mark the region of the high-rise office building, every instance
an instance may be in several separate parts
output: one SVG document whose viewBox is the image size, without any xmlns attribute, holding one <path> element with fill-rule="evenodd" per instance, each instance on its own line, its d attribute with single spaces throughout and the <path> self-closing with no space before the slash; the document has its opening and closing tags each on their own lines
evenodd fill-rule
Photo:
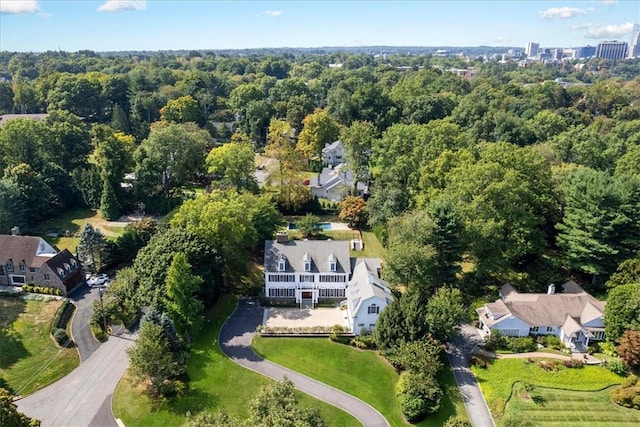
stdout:
<svg viewBox="0 0 640 427">
<path fill-rule="evenodd" d="M 596 57 L 604 59 L 615 60 L 624 59 L 627 55 L 628 45 L 626 42 L 612 41 L 605 41 L 598 44 L 596 50 Z"/>
<path fill-rule="evenodd" d="M 525 52 L 526 56 L 529 57 L 534 57 L 537 55 L 539 48 L 539 43 L 529 42 L 526 47 Z"/>
<path fill-rule="evenodd" d="M 629 47 L 628 57 L 633 58 L 640 57 L 640 24 L 635 24 L 633 28 L 630 42 Z"/>
<path fill-rule="evenodd" d="M 580 47 L 579 50 L 578 56 L 581 58 L 586 58 L 590 57 L 595 56 L 596 52 L 596 47 L 594 46 L 589 46 Z"/>
</svg>

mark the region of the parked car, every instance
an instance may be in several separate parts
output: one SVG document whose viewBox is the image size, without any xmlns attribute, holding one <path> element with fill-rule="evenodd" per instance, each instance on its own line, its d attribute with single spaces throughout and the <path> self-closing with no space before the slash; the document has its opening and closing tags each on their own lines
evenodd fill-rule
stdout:
<svg viewBox="0 0 640 427">
<path fill-rule="evenodd" d="M 90 287 L 99 286 L 107 284 L 109 280 L 108 276 L 105 274 L 98 274 L 100 275 L 95 275 L 90 277 L 87 281 L 87 285 Z"/>
</svg>

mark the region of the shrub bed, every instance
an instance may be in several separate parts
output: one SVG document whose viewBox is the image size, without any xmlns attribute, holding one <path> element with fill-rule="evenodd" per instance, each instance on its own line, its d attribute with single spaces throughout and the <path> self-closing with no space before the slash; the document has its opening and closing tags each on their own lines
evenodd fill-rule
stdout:
<svg viewBox="0 0 640 427">
<path fill-rule="evenodd" d="M 56 313 L 52 325 L 51 332 L 55 339 L 55 334 L 57 330 L 65 331 L 68 323 L 76 307 L 71 303 L 69 299 L 65 299 L 60 307 Z"/>
<path fill-rule="evenodd" d="M 26 285 L 22 285 L 22 288 L 25 292 L 42 294 L 62 296 L 63 292 L 58 288 L 52 287 L 47 287 L 35 286 L 28 284 L 24 284 Z"/>
<path fill-rule="evenodd" d="M 629 408 L 640 409 L 640 385 L 637 376 L 631 376 L 620 386 L 615 388 L 611 392 L 611 399 L 617 404 Z"/>
</svg>

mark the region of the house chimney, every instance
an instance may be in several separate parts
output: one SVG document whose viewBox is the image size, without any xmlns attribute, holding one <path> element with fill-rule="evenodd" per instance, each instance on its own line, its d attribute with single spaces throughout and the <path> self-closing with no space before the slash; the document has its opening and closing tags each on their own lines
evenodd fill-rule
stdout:
<svg viewBox="0 0 640 427">
<path fill-rule="evenodd" d="M 20 230 L 18 226 L 14 226 L 11 230 L 11 234 L 14 236 L 19 236 L 20 234 Z"/>
<path fill-rule="evenodd" d="M 276 234 L 276 242 L 279 243 L 287 243 L 289 239 L 288 238 L 288 234 L 285 232 L 279 232 L 277 233 Z"/>
<path fill-rule="evenodd" d="M 554 294 L 555 292 L 555 286 L 554 284 L 550 284 L 548 287 L 548 291 L 547 294 L 550 295 Z"/>
</svg>

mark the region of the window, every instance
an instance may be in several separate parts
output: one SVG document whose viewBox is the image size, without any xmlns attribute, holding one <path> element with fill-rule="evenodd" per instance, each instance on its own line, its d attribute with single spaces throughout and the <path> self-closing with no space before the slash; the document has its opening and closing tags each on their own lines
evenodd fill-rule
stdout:
<svg viewBox="0 0 640 427">
<path fill-rule="evenodd" d="M 554 330 L 554 328 L 550 326 L 547 326 L 546 328 L 546 332 L 548 333 L 552 333 Z"/>
<path fill-rule="evenodd" d="M 538 326 L 534 326 L 530 328 L 530 333 L 535 333 L 539 332 L 540 327 Z"/>
<path fill-rule="evenodd" d="M 269 275 L 268 276 L 268 281 L 272 282 L 276 282 L 280 283 L 284 282 L 286 283 L 295 282 L 295 275 L 283 274 L 271 274 Z"/>
<path fill-rule="evenodd" d="M 375 304 L 373 304 L 368 307 L 368 314 L 378 314 L 379 312 L 379 307 Z"/>
<path fill-rule="evenodd" d="M 295 297 L 295 290 L 293 289 L 269 289 L 269 297 L 291 298 Z"/>
<path fill-rule="evenodd" d="M 518 329 L 504 329 L 506 330 L 501 330 L 499 331 L 503 334 L 502 335 L 510 337 L 516 337 L 520 336 L 519 331 Z"/>
<path fill-rule="evenodd" d="M 5 275 L 4 271 L 4 267 L 2 266 L 0 266 L 0 276 L 4 276 Z"/>
<path fill-rule="evenodd" d="M 337 263 L 335 261 L 331 261 L 330 264 L 330 271 L 335 272 L 336 270 L 336 265 Z"/>
<path fill-rule="evenodd" d="M 329 283 L 337 283 L 346 282 L 346 276 L 344 275 L 321 275 L 319 276 L 319 280 L 320 282 Z"/>
<path fill-rule="evenodd" d="M 319 297 L 322 298 L 344 298 L 345 296 L 345 289 L 320 289 L 319 292 Z"/>
<path fill-rule="evenodd" d="M 19 265 L 19 270 L 21 271 L 25 271 L 25 266 L 26 268 L 25 264 L 21 263 Z"/>
<path fill-rule="evenodd" d="M 57 268 L 57 271 L 60 276 L 64 276 L 64 270 L 61 268 Z"/>
<path fill-rule="evenodd" d="M 300 275 L 300 282 L 314 282 L 314 275 Z"/>
<path fill-rule="evenodd" d="M 25 277 L 23 276 L 11 276 L 11 280 L 13 284 L 25 284 L 26 282 Z"/>
<path fill-rule="evenodd" d="M 369 326 L 370 329 L 374 329 L 376 325 L 375 323 L 370 323 Z"/>
<path fill-rule="evenodd" d="M 305 261 L 304 264 L 304 270 L 305 272 L 309 272 L 311 269 L 311 262 L 309 261 Z"/>
<path fill-rule="evenodd" d="M 76 259 L 72 258 L 70 261 L 71 263 L 74 267 L 77 266 L 77 262 Z"/>
<path fill-rule="evenodd" d="M 50 275 L 46 273 L 44 275 L 44 280 L 49 281 L 50 279 Z"/>
<path fill-rule="evenodd" d="M 29 270 L 31 273 L 35 273 L 36 271 L 37 270 L 33 267 L 30 267 Z"/>
<path fill-rule="evenodd" d="M 70 265 L 68 263 L 64 263 L 64 267 L 67 272 L 69 272 L 71 269 Z"/>
<path fill-rule="evenodd" d="M 594 335 L 593 340 L 601 341 L 604 340 L 605 336 L 605 332 L 603 331 L 594 331 L 593 334 Z"/>
<path fill-rule="evenodd" d="M 12 261 L 10 260 L 6 265 L 7 270 L 8 272 L 12 272 L 14 271 L 14 267 Z"/>
<path fill-rule="evenodd" d="M 358 327 L 364 327 L 364 323 L 360 323 L 359 322 Z"/>
<path fill-rule="evenodd" d="M 278 263 L 278 271 L 285 271 L 286 266 L 286 262 L 284 260 L 280 260 Z"/>
</svg>

